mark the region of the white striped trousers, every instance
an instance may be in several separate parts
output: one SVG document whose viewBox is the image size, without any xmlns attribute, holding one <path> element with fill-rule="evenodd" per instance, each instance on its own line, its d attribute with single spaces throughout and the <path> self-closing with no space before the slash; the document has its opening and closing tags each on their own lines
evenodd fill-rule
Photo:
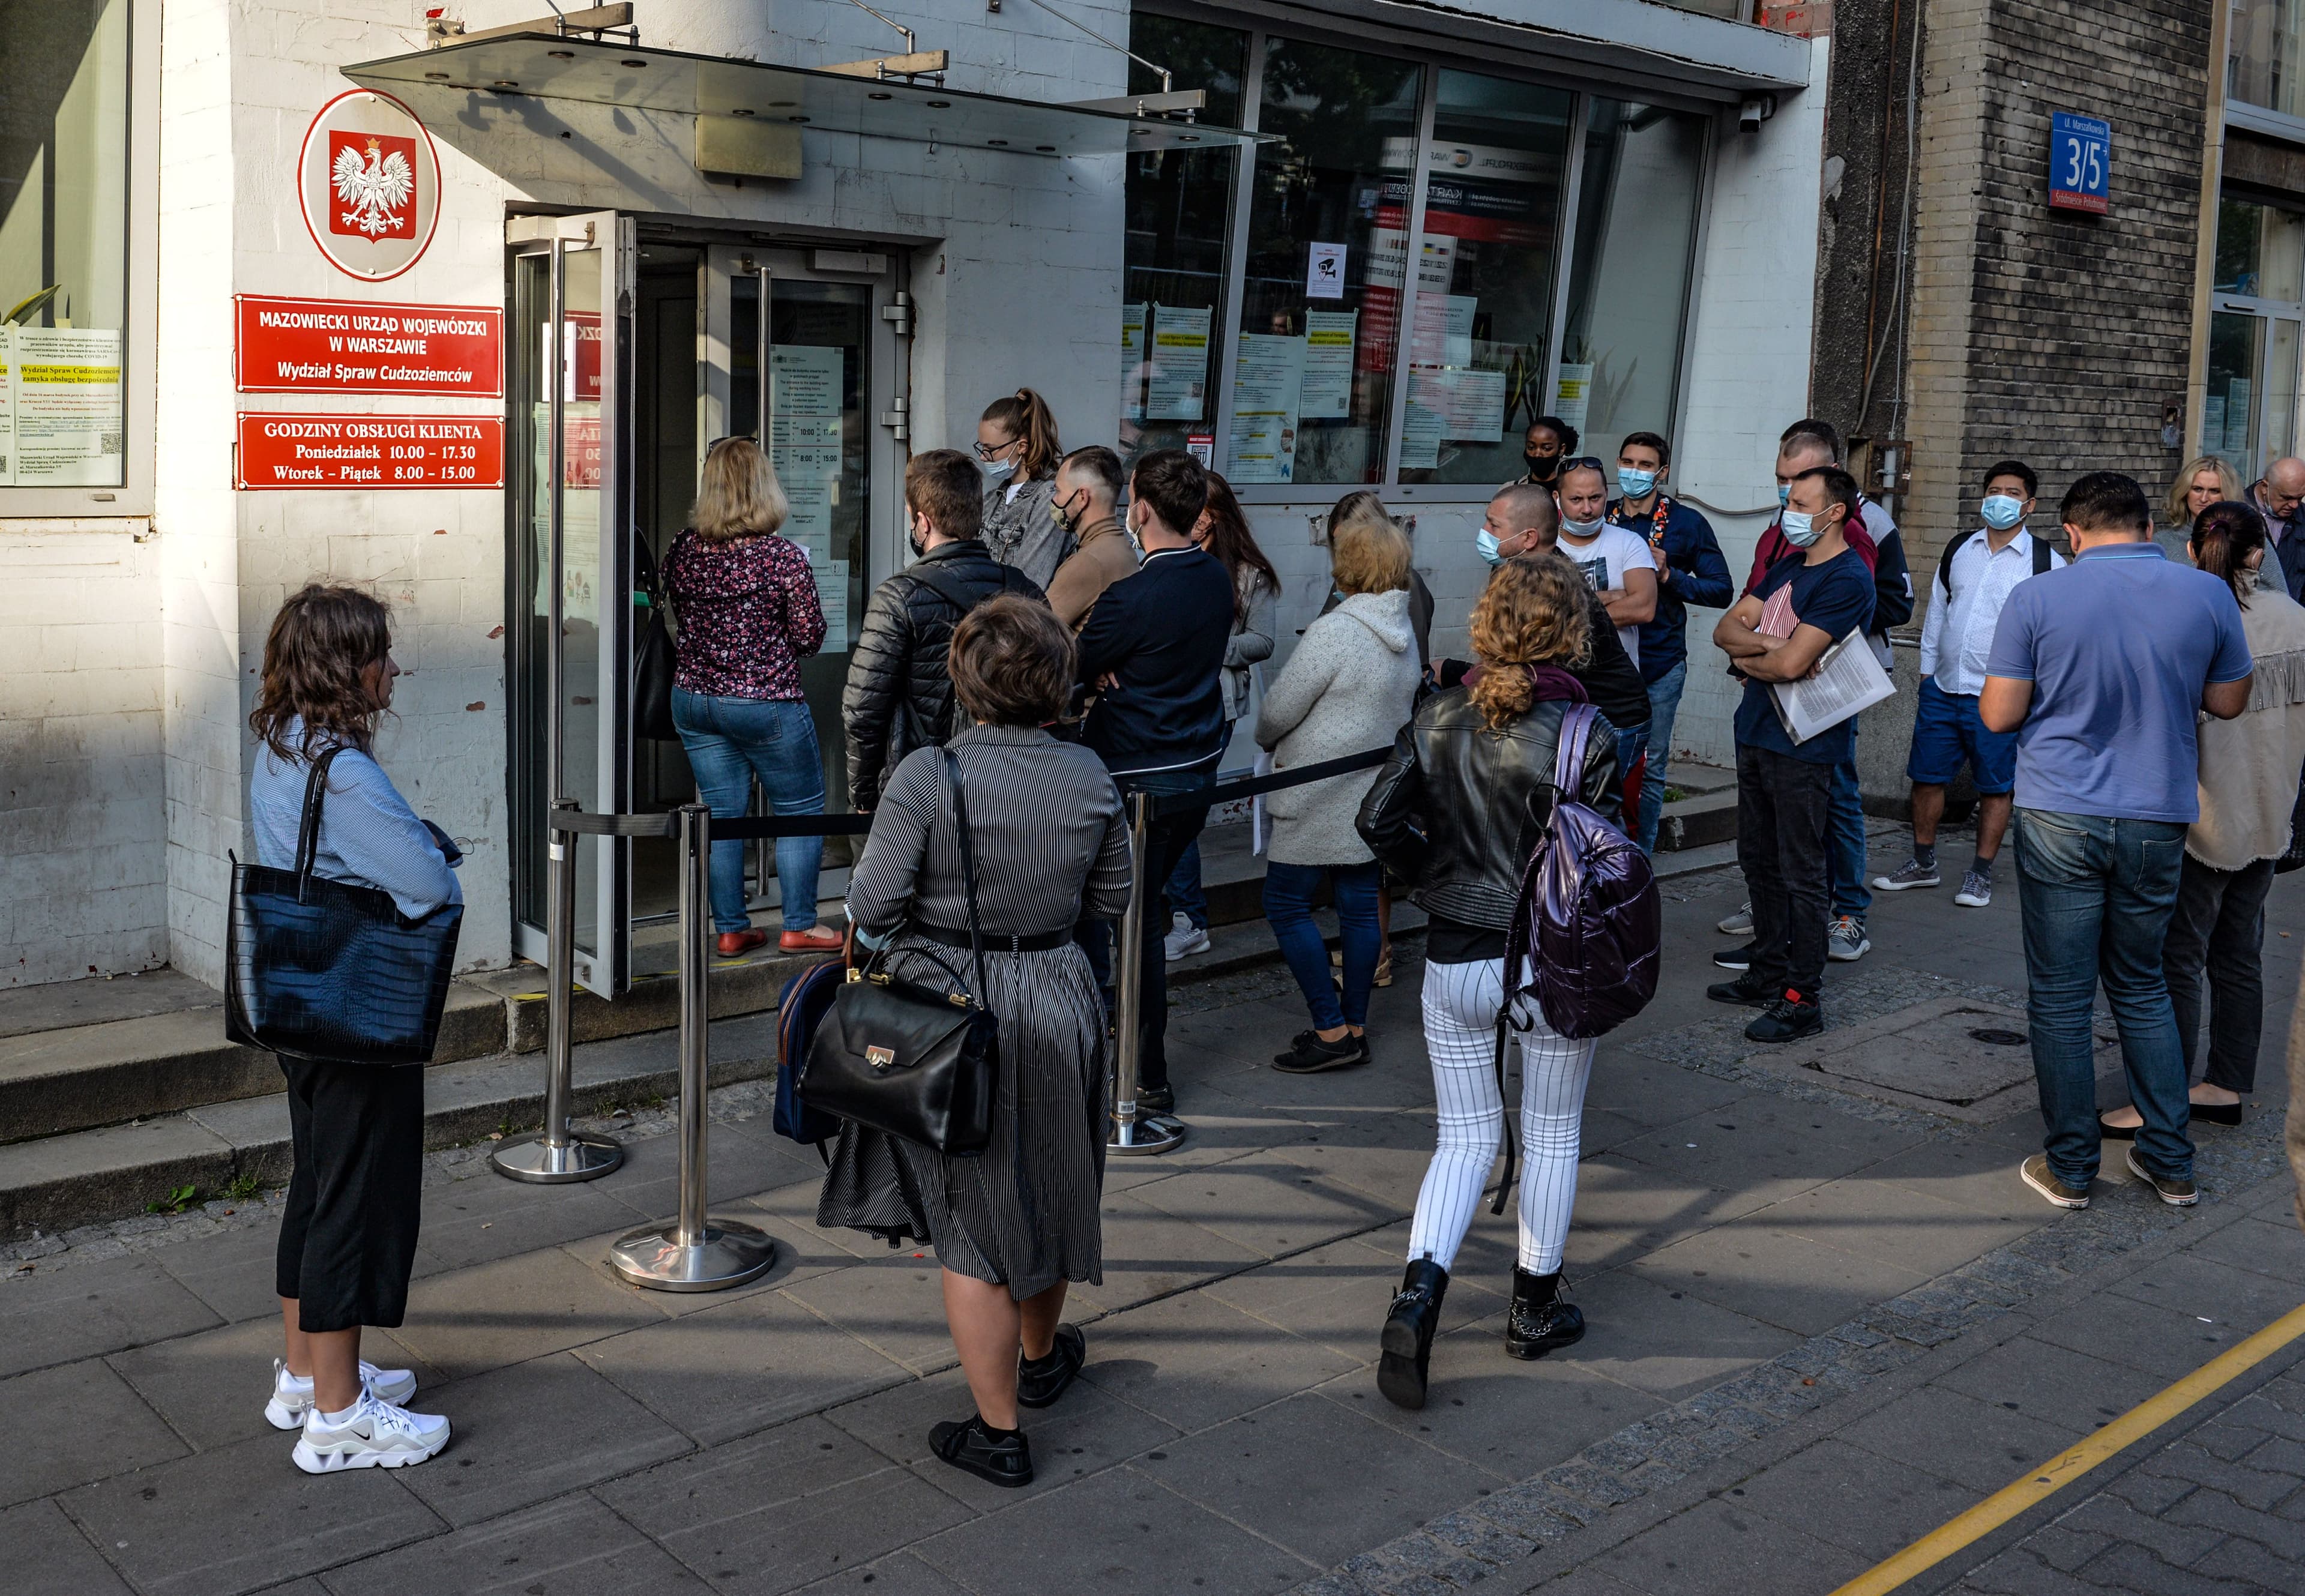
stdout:
<svg viewBox="0 0 2305 1596">
<path fill-rule="evenodd" d="M 1504 1110 L 1494 1074 L 1494 1028 L 1502 997 L 1502 959 L 1450 964 L 1427 963 L 1422 993 L 1423 1018 L 1439 1108 L 1437 1147 L 1419 1194 L 1408 1245 L 1409 1261 L 1427 1257 L 1451 1270 L 1455 1255 L 1473 1220 L 1500 1147 Z M 1576 1191 L 1583 1102 L 1597 1042 L 1564 1039 L 1551 1031 L 1533 998 L 1525 1000 L 1521 1017 L 1533 1022 L 1528 1031 L 1511 1031 L 1521 1058 L 1521 1167 L 1518 1204 L 1519 1267 L 1542 1275 L 1561 1269 Z"/>
</svg>

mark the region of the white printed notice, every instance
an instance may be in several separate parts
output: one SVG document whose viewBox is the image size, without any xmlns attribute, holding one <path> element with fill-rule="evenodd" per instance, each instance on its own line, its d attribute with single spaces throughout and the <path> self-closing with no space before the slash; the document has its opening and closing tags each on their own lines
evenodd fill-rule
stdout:
<svg viewBox="0 0 2305 1596">
<path fill-rule="evenodd" d="M 0 325 L 0 487 L 13 482 L 13 396 L 14 383 L 13 327 Z"/>
<path fill-rule="evenodd" d="M 1553 412 L 1570 428 L 1581 432 L 1586 427 L 1595 366 L 1589 362 L 1563 362 L 1559 369 L 1555 387 Z"/>
<path fill-rule="evenodd" d="M 1472 335 L 1478 301 L 1475 296 L 1419 292 L 1412 331 L 1411 365 L 1468 367 L 1472 364 Z"/>
<path fill-rule="evenodd" d="M 1411 406 L 1421 408 L 1434 417 L 1441 438 L 1461 441 L 1497 442 L 1502 437 L 1507 376 L 1503 371 L 1450 368 L 1411 369 L 1409 396 Z"/>
<path fill-rule="evenodd" d="M 124 430 L 122 412 L 122 336 L 116 330 L 16 327 L 10 330 L 12 349 L 0 352 L 0 361 L 8 365 L 13 437 L 0 448 L 8 455 L 9 480 L 17 486 L 117 486 L 124 480 Z"/>
<path fill-rule="evenodd" d="M 1306 280 L 1306 297 L 1314 299 L 1340 300 L 1344 295 L 1347 248 L 1346 244 L 1315 242 L 1309 244 Z"/>
<path fill-rule="evenodd" d="M 1196 421 L 1204 419 L 1212 311 L 1207 309 L 1188 309 L 1156 304 L 1152 305 L 1151 362 L 1147 387 L 1145 416 L 1147 420 Z"/>
<path fill-rule="evenodd" d="M 826 622 L 826 634 L 819 651 L 821 656 L 847 652 L 849 647 L 848 615 L 850 561 L 828 559 L 812 565 L 818 598 Z"/>
<path fill-rule="evenodd" d="M 770 352 L 771 386 L 770 440 L 771 461 L 791 506 L 783 534 L 804 548 L 820 569 L 829 556 L 843 460 L 842 435 L 844 349 L 831 345 L 777 344 Z"/>
<path fill-rule="evenodd" d="M 1234 392 L 1234 411 L 1228 458 L 1229 480 L 1235 483 L 1285 483 L 1292 480 L 1300 394 L 1306 354 L 1306 339 L 1296 336 L 1244 334 L 1240 338 Z"/>
<path fill-rule="evenodd" d="M 1419 402 L 1414 383 L 1404 419 L 1399 464 L 1403 470 L 1429 470 L 1438 467 L 1439 448 L 1443 436 L 1443 417 Z"/>
<path fill-rule="evenodd" d="M 1121 317 L 1121 366 L 1124 387 L 1124 420 L 1143 420 L 1145 405 L 1144 363 L 1149 305 L 1142 301 L 1123 304 Z"/>
<path fill-rule="evenodd" d="M 1298 415 L 1303 419 L 1342 419 L 1349 416 L 1357 311 L 1307 310 Z"/>
</svg>

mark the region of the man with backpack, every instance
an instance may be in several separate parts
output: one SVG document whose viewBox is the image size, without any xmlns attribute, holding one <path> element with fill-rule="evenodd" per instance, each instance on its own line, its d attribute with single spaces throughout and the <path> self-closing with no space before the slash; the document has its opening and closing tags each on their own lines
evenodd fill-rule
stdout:
<svg viewBox="0 0 2305 1596">
<path fill-rule="evenodd" d="M 1983 907 L 1991 903 L 1994 865 L 2012 815 L 2017 734 L 1992 732 L 1984 726 L 1978 709 L 1988 657 L 2003 607 L 2019 583 L 2066 564 L 2046 539 L 2031 535 L 2026 525 L 2037 493 L 2038 476 L 2027 463 L 2011 459 L 1995 464 L 1985 473 L 1981 530 L 1949 543 L 1938 563 L 1921 641 L 1920 684 L 1908 768 L 1911 788 L 1913 855 L 1894 872 L 1873 879 L 1875 890 L 1896 892 L 1941 884 L 1935 842 L 1948 785 L 1966 760 L 1979 796 L 1975 854 L 1953 901 L 1961 906 Z"/>
<path fill-rule="evenodd" d="M 852 804 L 858 811 L 874 810 L 886 775 L 914 748 L 944 743 L 953 732 L 954 696 L 947 663 L 952 630 L 964 615 L 988 598 L 1009 592 L 1042 600 L 1045 596 L 1021 571 L 995 562 L 979 533 L 983 492 L 982 476 L 973 460 L 956 450 L 939 449 L 914 457 L 906 469 L 905 491 L 907 531 L 916 559 L 874 589 L 854 645 L 841 709 L 847 745 L 846 768 Z"/>
</svg>

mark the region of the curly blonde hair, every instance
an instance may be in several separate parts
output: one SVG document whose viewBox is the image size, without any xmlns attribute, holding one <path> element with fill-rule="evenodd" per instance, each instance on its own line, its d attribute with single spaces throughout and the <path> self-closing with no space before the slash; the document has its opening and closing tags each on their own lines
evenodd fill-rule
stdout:
<svg viewBox="0 0 2305 1596">
<path fill-rule="evenodd" d="M 1589 589 L 1578 567 L 1555 551 L 1509 560 L 1496 570 L 1471 614 L 1471 648 L 1486 668 L 1468 692 L 1492 731 L 1500 731 L 1532 708 L 1535 687 L 1524 666 L 1549 663 L 1572 667 L 1585 664 L 1590 653 Z"/>
</svg>

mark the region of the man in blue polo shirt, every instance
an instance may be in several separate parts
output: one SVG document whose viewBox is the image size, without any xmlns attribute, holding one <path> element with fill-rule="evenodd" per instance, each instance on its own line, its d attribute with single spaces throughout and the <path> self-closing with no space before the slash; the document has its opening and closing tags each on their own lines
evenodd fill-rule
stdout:
<svg viewBox="0 0 2305 1596">
<path fill-rule="evenodd" d="M 2051 1203 L 2085 1209 L 2100 1159 L 2090 1011 L 2100 978 L 2118 1028 L 2131 1099 L 2143 1121 L 2125 1158 L 2129 1169 L 2173 1207 L 2196 1202 L 2188 1124 L 2188 1070 L 2162 969 L 2162 945 L 2178 893 L 2186 829 L 2199 816 L 2197 714 L 2231 720 L 2246 709 L 2253 666 L 2232 588 L 2216 577 L 2170 563 L 2152 539 L 2150 504 L 2135 480 L 2115 472 L 2081 476 L 2064 495 L 2060 515 L 2076 556 L 2071 565 L 2021 582 L 2009 595 L 1997 624 L 1978 712 L 1988 731 L 2017 734 L 2014 829 L 2029 988 L 2029 1028 L 2046 1130 L 2044 1152 L 2025 1159 L 2020 1177 Z"/>
<path fill-rule="evenodd" d="M 1607 520 L 1645 539 L 1655 564 L 1658 588 L 1654 617 L 1639 627 L 1638 667 L 1647 687 L 1651 708 L 1646 773 L 1641 790 L 1636 838 L 1645 852 L 1654 853 L 1661 820 L 1674 723 L 1688 675 L 1687 606 L 1724 608 L 1734 596 L 1730 571 L 1709 522 L 1697 510 L 1672 498 L 1662 487 L 1670 471 L 1670 445 L 1660 434 L 1640 430 L 1626 436 L 1617 454 L 1619 498 L 1609 504 Z"/>
</svg>

